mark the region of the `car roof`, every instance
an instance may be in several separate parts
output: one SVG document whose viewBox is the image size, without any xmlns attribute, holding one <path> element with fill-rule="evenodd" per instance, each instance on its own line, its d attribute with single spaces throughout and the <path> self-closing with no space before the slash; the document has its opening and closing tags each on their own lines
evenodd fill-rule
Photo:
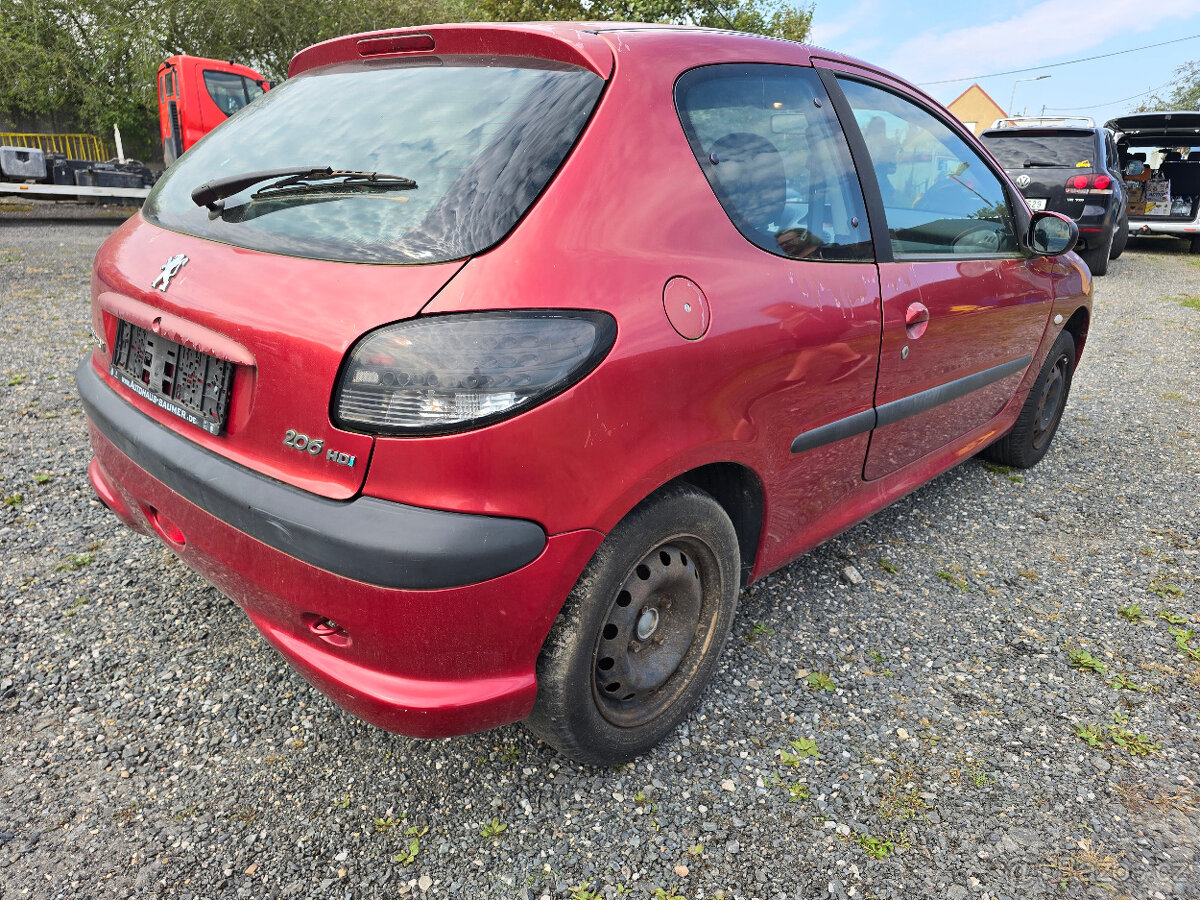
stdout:
<svg viewBox="0 0 1200 900">
<path fill-rule="evenodd" d="M 1099 127 L 1091 128 L 1077 126 L 1063 127 L 1029 126 L 1031 127 L 1008 127 L 989 129 L 981 133 L 980 138 L 1015 136 L 1050 136 L 1093 137 L 1101 130 Z"/>
<path fill-rule="evenodd" d="M 624 46 L 674 40 L 697 47 L 706 42 L 726 49 L 744 47 L 747 54 L 746 62 L 763 62 L 755 57 L 774 55 L 762 52 L 768 46 L 797 48 L 809 58 L 818 58 L 862 69 L 865 74 L 879 74 L 921 95 L 928 96 L 905 79 L 869 63 L 828 49 L 764 35 L 688 25 L 628 22 L 590 21 L 537 22 L 474 23 L 416 26 L 342 36 L 307 47 L 294 56 L 289 67 L 288 77 L 328 64 L 360 60 L 369 55 L 361 50 L 364 44 L 384 47 L 389 38 L 399 43 L 420 35 L 432 37 L 428 47 L 371 52 L 372 56 L 399 58 L 420 56 L 419 51 L 441 54 L 473 52 L 480 55 L 527 55 L 559 60 L 588 68 L 607 79 L 613 69 L 613 55 Z"/>
<path fill-rule="evenodd" d="M 1182 136 L 1193 134 L 1200 138 L 1200 111 L 1178 110 L 1164 110 L 1133 113 L 1111 119 L 1105 126 L 1115 131 L 1130 135 L 1136 135 L 1148 132 L 1153 132 L 1168 136 Z"/>
</svg>

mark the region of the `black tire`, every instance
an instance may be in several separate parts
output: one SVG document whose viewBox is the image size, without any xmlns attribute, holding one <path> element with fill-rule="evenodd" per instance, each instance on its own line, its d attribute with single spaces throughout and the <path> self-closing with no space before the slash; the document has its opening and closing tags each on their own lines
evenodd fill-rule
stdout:
<svg viewBox="0 0 1200 900">
<path fill-rule="evenodd" d="M 1106 242 L 1098 247 L 1083 251 L 1079 251 L 1079 254 L 1089 269 L 1093 276 L 1103 276 L 1107 273 L 1111 250 L 1114 240 L 1114 233 L 1110 231 Z"/>
<path fill-rule="evenodd" d="M 1200 234 L 1191 238 L 1189 248 L 1191 254 L 1200 254 Z"/>
<path fill-rule="evenodd" d="M 643 754 L 669 734 L 697 703 L 718 661 L 734 620 L 740 584 L 740 559 L 736 533 L 726 512 L 710 495 L 689 485 L 662 488 L 629 513 L 608 535 L 584 571 L 551 629 L 537 663 L 538 690 L 534 708 L 525 724 L 532 733 L 574 760 L 595 765 L 616 765 Z"/>
<path fill-rule="evenodd" d="M 1127 211 L 1122 213 L 1120 220 L 1117 224 L 1110 252 L 1110 260 L 1117 260 L 1127 247 L 1129 235 L 1128 218 Z"/>
<path fill-rule="evenodd" d="M 982 456 L 998 463 L 1019 468 L 1029 468 L 1038 463 L 1046 454 L 1055 434 L 1067 402 L 1076 362 L 1075 342 L 1071 334 L 1064 331 L 1057 338 L 1039 374 L 1015 423 L 1009 432 L 982 452 Z"/>
</svg>

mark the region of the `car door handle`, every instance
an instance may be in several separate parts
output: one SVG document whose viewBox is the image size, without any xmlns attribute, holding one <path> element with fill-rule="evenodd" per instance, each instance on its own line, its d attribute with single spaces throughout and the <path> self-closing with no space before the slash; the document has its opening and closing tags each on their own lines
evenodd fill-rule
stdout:
<svg viewBox="0 0 1200 900">
<path fill-rule="evenodd" d="M 907 336 L 911 339 L 919 339 L 925 332 L 929 322 L 930 314 L 926 306 L 918 302 L 913 302 L 907 307 L 905 318 L 905 327 Z"/>
</svg>

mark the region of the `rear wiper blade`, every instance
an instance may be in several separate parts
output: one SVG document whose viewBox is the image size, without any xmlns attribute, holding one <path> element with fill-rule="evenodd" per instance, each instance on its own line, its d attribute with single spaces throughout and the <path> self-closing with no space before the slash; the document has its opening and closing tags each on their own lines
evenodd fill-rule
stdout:
<svg viewBox="0 0 1200 900">
<path fill-rule="evenodd" d="M 1066 168 L 1057 163 L 1044 161 L 1026 159 L 1022 166 L 1025 168 L 1037 167 L 1056 168 Z"/>
<path fill-rule="evenodd" d="M 286 178 L 265 186 L 250 196 L 252 200 L 307 193 L 339 193 L 344 194 L 377 191 L 412 190 L 418 187 L 416 181 L 403 176 L 361 171 L 335 171 L 329 174 L 316 177 L 301 175 Z"/>
<path fill-rule="evenodd" d="M 374 184 L 387 185 L 389 189 L 416 189 L 416 182 L 406 178 L 370 172 L 343 170 L 335 170 L 330 167 L 318 168 L 309 166 L 257 171 L 211 180 L 192 190 L 191 197 L 196 206 L 205 206 L 215 212 L 222 210 L 224 199 L 260 182 L 281 179 L 278 184 L 267 186 L 271 188 L 299 186 L 314 181 L 341 179 L 343 183 Z"/>
</svg>

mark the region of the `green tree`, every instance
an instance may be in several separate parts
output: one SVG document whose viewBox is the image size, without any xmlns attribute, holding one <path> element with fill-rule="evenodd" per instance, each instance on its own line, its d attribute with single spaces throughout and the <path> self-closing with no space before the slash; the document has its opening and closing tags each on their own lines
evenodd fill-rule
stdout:
<svg viewBox="0 0 1200 900">
<path fill-rule="evenodd" d="M 1164 95 L 1154 93 L 1134 111 L 1138 112 L 1158 110 L 1200 110 L 1200 59 L 1181 65 L 1175 72 L 1175 77 L 1170 86 L 1170 91 Z"/>
<path fill-rule="evenodd" d="M 805 41 L 810 30 L 814 4 L 792 6 L 757 0 L 732 0 L 723 4 L 706 0 L 482 0 L 477 8 L 484 18 L 497 21 L 561 20 L 632 21 L 685 24 L 764 34 L 795 41 Z"/>
<path fill-rule="evenodd" d="M 446 21 L 597 20 L 627 20 L 683 23 L 761 33 L 801 41 L 808 35 L 814 7 L 777 5 L 766 0 L 730 0 L 724 5 L 705 0 L 485 0 L 479 5 L 466 0 L 0 0 L 0 118 L 51 118 L 110 140 L 114 124 L 120 127 L 127 153 L 145 160 L 159 157 L 156 72 L 163 59 L 179 53 L 242 62 L 275 81 L 285 77 L 291 56 L 308 45 L 344 34 Z"/>
</svg>

